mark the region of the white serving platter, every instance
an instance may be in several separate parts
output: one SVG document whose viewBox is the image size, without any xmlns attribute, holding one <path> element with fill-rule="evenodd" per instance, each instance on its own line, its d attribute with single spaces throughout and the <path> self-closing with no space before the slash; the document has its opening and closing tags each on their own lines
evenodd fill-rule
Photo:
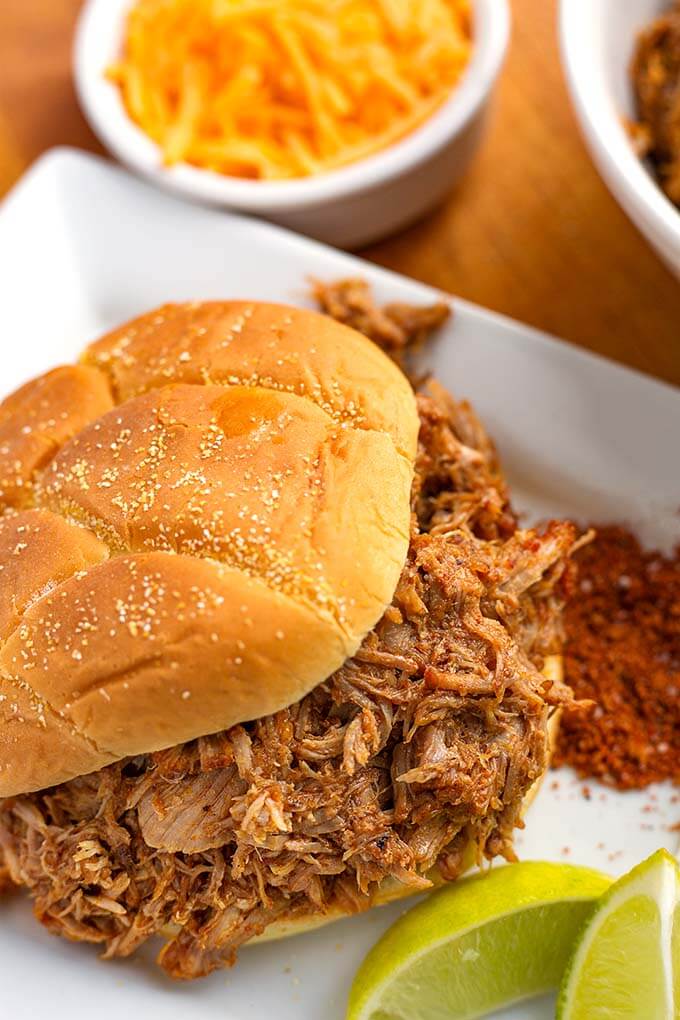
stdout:
<svg viewBox="0 0 680 1020">
<path fill-rule="evenodd" d="M 139 312 L 168 300 L 244 297 L 308 304 L 306 279 L 361 275 L 373 284 L 380 299 L 427 302 L 438 296 L 431 289 L 260 222 L 181 203 L 98 158 L 58 149 L 39 160 L 0 208 L 0 396 L 44 369 L 74 357 L 97 334 Z M 497 441 L 520 509 L 530 518 L 564 514 L 580 520 L 627 521 L 639 530 L 646 542 L 667 547 L 680 540 L 680 392 L 477 307 L 454 299 L 454 317 L 424 359 L 448 388 L 471 399 Z M 129 961 L 101 964 L 93 948 L 49 937 L 32 918 L 27 900 L 19 894 L 0 902 L 0 1018 L 67 1020 L 96 1014 L 98 1020 L 156 1020 L 264 1020 L 275 1014 L 277 1020 L 341 1020 L 351 976 L 372 942 L 405 907 L 401 903 L 287 941 L 243 950 L 236 968 L 190 985 L 174 985 L 153 966 L 151 951 Z M 588 782 L 590 800 L 574 775 L 565 770 L 548 775 L 517 842 L 520 856 L 586 863 L 617 875 L 660 846 L 676 851 L 680 798 L 668 786 L 625 796 Z M 551 1001 L 546 999 L 498 1014 L 506 1020 L 552 1017 Z"/>
</svg>

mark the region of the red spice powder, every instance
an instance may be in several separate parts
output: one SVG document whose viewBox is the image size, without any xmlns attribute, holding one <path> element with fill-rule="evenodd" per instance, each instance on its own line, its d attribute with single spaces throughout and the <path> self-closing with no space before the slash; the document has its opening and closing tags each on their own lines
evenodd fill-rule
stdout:
<svg viewBox="0 0 680 1020">
<path fill-rule="evenodd" d="M 575 554 L 579 569 L 577 589 L 565 611 L 565 677 L 579 699 L 593 699 L 594 706 L 564 710 L 554 765 L 571 764 L 583 778 L 593 777 L 621 789 L 641 788 L 655 781 L 669 779 L 680 783 L 680 546 L 672 557 L 642 550 L 635 536 L 621 526 L 598 527 L 596 539 Z"/>
</svg>

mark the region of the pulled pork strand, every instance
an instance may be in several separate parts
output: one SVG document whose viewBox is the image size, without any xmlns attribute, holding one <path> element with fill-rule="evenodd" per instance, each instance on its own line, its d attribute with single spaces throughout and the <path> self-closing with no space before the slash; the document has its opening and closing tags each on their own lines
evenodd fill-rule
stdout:
<svg viewBox="0 0 680 1020">
<path fill-rule="evenodd" d="M 312 295 L 323 312 L 336 320 L 357 330 L 372 340 L 403 368 L 406 354 L 421 347 L 432 333 L 438 329 L 450 316 L 451 310 L 446 302 L 440 301 L 428 306 L 417 306 L 401 303 L 390 303 L 380 308 L 373 299 L 369 284 L 361 278 L 348 278 L 330 282 L 312 280 Z"/>
<path fill-rule="evenodd" d="M 570 689 L 541 675 L 542 657 L 560 650 L 560 607 L 572 580 L 568 557 L 575 535 L 571 524 L 552 522 L 542 533 L 518 529 L 493 447 L 470 408 L 434 384 L 418 397 L 421 426 L 412 504 L 413 520 L 410 553 L 391 606 L 351 661 L 297 703 L 274 715 L 161 752 L 127 759 L 54 788 L 0 802 L 0 873 L 32 892 L 37 918 L 54 933 L 103 945 L 104 957 L 127 956 L 153 935 L 178 930 L 163 947 L 158 962 L 173 978 L 190 979 L 232 963 L 239 946 L 275 922 L 313 913 L 366 910 L 379 884 L 388 878 L 416 891 L 427 888 L 432 867 L 448 880 L 460 874 L 470 844 L 480 860 L 500 855 L 513 860 L 512 839 L 526 792 L 548 766 L 547 721 L 555 707 L 571 700 Z"/>
</svg>

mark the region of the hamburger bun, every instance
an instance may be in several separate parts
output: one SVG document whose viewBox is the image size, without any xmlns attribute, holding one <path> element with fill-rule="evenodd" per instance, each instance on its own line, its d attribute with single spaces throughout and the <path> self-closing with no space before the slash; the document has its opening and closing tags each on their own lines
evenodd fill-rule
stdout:
<svg viewBox="0 0 680 1020">
<path fill-rule="evenodd" d="M 413 392 L 405 377 L 378 348 L 355 331 L 318 314 L 268 303 L 214 302 L 165 306 L 122 327 L 86 349 L 80 365 L 61 368 L 26 385 L 0 407 L 0 797 L 13 796 L 67 781 L 127 756 L 155 751 L 271 713 L 300 699 L 351 657 L 390 603 L 408 551 L 411 491 L 419 423 Z"/>
</svg>

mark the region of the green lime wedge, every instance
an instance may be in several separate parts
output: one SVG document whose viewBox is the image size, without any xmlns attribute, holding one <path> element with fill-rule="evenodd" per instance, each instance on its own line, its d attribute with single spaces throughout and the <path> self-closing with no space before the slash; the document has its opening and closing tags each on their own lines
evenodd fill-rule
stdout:
<svg viewBox="0 0 680 1020">
<path fill-rule="evenodd" d="M 673 965 L 673 980 L 674 1000 L 675 1018 L 680 1017 L 680 904 L 677 904 L 674 914 L 671 949 Z"/>
<path fill-rule="evenodd" d="M 602 898 L 579 938 L 565 973 L 558 1001 L 557 1020 L 672 1020 L 680 1016 L 680 998 L 674 1003 L 674 983 L 678 991 L 680 967 L 680 937 L 674 929 L 680 894 L 680 872 L 674 858 L 664 850 L 660 850 L 617 881 Z"/>
<path fill-rule="evenodd" d="M 610 886 L 610 879 L 594 870 L 573 866 L 529 861 L 503 867 L 447 885 L 406 913 L 383 936 L 371 950 L 357 973 L 350 994 L 346 1020 L 468 1020 L 516 1001 L 557 988 L 575 938 L 599 896 Z"/>
</svg>

